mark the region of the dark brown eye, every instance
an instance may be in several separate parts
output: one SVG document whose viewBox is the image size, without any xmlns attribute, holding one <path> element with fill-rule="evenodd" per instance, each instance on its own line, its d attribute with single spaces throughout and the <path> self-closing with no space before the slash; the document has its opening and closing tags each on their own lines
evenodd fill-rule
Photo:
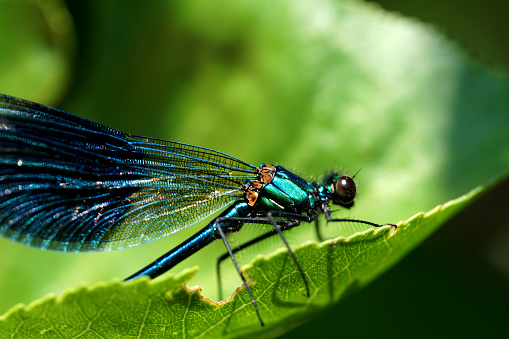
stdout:
<svg viewBox="0 0 509 339">
<path fill-rule="evenodd" d="M 350 204 L 354 199 L 356 195 L 356 187 L 355 183 L 351 177 L 347 176 L 340 176 L 337 180 L 335 184 L 335 202 L 342 204 Z"/>
</svg>

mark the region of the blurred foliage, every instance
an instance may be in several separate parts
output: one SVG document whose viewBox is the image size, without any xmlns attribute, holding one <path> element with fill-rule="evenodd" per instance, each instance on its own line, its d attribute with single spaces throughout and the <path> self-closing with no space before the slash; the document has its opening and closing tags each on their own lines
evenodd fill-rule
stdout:
<svg viewBox="0 0 509 339">
<path fill-rule="evenodd" d="M 358 1 L 283 2 L 267 3 L 225 1 L 218 4 L 204 1 L 123 3 L 116 1 L 69 2 L 67 6 L 59 1 L 1 1 L 0 17 L 0 91 L 61 108 L 133 134 L 152 136 L 214 148 L 253 164 L 274 162 L 286 165 L 314 181 L 323 171 L 340 165 L 353 172 L 361 167 L 359 197 L 351 216 L 380 222 L 397 221 L 462 195 L 481 184 L 491 184 L 507 173 L 507 75 L 484 70 L 431 27 L 396 16 Z M 507 333 L 507 322 L 495 321 L 507 313 L 508 242 L 507 223 L 499 197 L 461 216 L 377 282 L 289 335 L 307 337 L 319 331 L 336 333 L 338 325 L 345 336 L 414 337 L 445 333 L 454 325 L 454 334 L 473 337 L 477 333 Z M 59 292 L 84 280 L 89 282 L 127 276 L 178 243 L 198 228 L 191 229 L 168 239 L 123 251 L 98 254 L 64 254 L 43 252 L 1 240 L 0 253 L 3 262 L 0 290 L 13 292 L 1 296 L 2 311 L 20 301 L 26 303 L 49 292 Z M 470 23 L 477 11 L 461 12 L 472 5 L 433 12 L 427 2 L 386 2 L 381 5 L 438 23 L 449 37 L 456 38 L 456 31 L 466 34 L 457 39 L 484 59 L 501 65 L 504 59 L 503 42 L 490 32 L 490 39 L 470 40 L 460 24 L 480 34 L 485 31 Z M 210 260 L 225 251 L 219 243 L 179 265 L 173 271 L 200 264 L 199 275 L 190 282 L 204 286 L 204 295 L 214 297 L 216 285 L 209 283 L 215 261 Z M 295 244 L 313 236 L 306 229 L 289 236 Z M 234 279 L 224 290 L 230 292 L 240 283 Z M 486 45 L 493 46 L 489 54 L 482 54 Z"/>
</svg>

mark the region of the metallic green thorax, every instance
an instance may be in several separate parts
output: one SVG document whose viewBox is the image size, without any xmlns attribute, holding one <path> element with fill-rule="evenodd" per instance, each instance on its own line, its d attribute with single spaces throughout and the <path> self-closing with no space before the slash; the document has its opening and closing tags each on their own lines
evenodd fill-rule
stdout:
<svg viewBox="0 0 509 339">
<path fill-rule="evenodd" d="M 311 184 L 282 167 L 275 165 L 273 178 L 271 182 L 264 184 L 260 190 L 258 198 L 254 206 L 259 211 L 289 211 L 306 210 L 313 207 L 320 199 L 317 195 L 323 195 L 323 199 L 328 199 L 330 192 L 324 187 L 315 183 Z"/>
</svg>

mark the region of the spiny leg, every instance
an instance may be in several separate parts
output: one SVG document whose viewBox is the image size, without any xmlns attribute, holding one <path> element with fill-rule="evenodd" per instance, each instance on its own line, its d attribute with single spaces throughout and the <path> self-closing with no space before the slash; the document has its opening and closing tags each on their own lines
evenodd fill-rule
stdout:
<svg viewBox="0 0 509 339">
<path fill-rule="evenodd" d="M 234 254 L 253 245 L 270 237 L 278 234 L 278 232 L 274 229 L 249 241 L 231 250 Z M 231 255 L 229 253 L 225 253 L 219 257 L 217 261 L 216 268 L 218 288 L 218 295 L 220 300 L 222 300 L 222 283 L 220 267 L 221 263 Z M 233 220 L 252 223 L 263 224 L 271 224 L 270 220 L 266 219 L 252 218 L 232 218 Z M 293 223 L 287 220 L 276 220 L 280 226 L 283 231 L 285 231 L 299 225 L 301 223 L 297 221 Z"/>
<path fill-rule="evenodd" d="M 220 220 L 216 220 L 217 224 L 217 229 L 224 243 L 228 253 L 237 271 L 240 276 L 247 291 L 250 297 L 251 303 L 252 303 L 255 310 L 255 312 L 261 324 L 261 326 L 264 326 L 264 323 L 259 312 L 256 302 L 244 276 L 237 262 L 233 252 L 230 247 L 227 241 L 226 236 L 221 226 Z"/>
<path fill-rule="evenodd" d="M 367 225 L 375 227 L 390 226 L 397 228 L 397 225 L 390 223 L 378 224 L 371 222 L 357 219 L 341 218 L 333 219 L 335 218 L 330 218 L 330 214 L 328 219 L 326 213 L 326 219 L 327 223 L 332 222 L 345 222 L 358 223 Z M 323 237 L 319 223 L 319 218 L 316 218 L 315 223 L 315 232 L 316 230 L 317 239 L 321 242 L 328 240 Z"/>
<path fill-rule="evenodd" d="M 332 218 L 331 213 L 332 215 L 332 211 L 330 210 L 330 206 L 328 203 L 324 203 L 323 205 L 322 203 L 322 209 L 325 215 L 325 218 L 327 222 L 345 222 L 358 223 L 367 225 L 375 227 L 391 226 L 397 229 L 397 225 L 396 224 L 388 223 L 379 224 L 364 220 L 357 219 L 343 218 Z M 321 237 L 321 234 L 318 236 Z M 318 228 L 318 223 L 317 226 Z"/>
<path fill-rule="evenodd" d="M 319 223 L 319 218 L 317 217 L 315 221 L 315 230 L 317 238 L 320 242 L 323 242 L 325 239 L 322 234 L 321 231 Z"/>
<path fill-rule="evenodd" d="M 306 288 L 306 296 L 309 297 L 310 295 L 309 286 L 308 281 L 296 257 L 294 253 L 283 234 L 281 229 L 280 228 L 277 224 L 275 219 L 273 218 L 273 214 L 277 216 L 287 215 L 290 213 L 281 212 L 283 213 L 275 212 L 269 212 L 267 215 L 268 218 L 272 223 L 274 227 L 276 232 L 277 232 L 287 248 L 305 284 Z M 311 218 L 309 217 L 305 216 L 309 219 Z M 301 215 L 300 215 L 302 217 L 306 217 Z M 308 221 L 312 221 L 310 220 L 305 220 Z"/>
<path fill-rule="evenodd" d="M 391 226 L 397 229 L 397 225 L 395 224 L 389 223 L 379 224 L 371 222 L 365 220 L 355 219 L 343 218 L 340 218 L 336 219 L 330 219 L 326 221 L 329 222 L 345 222 L 358 223 L 368 225 L 375 227 Z"/>
<path fill-rule="evenodd" d="M 358 223 L 367 225 L 375 227 L 390 226 L 397 228 L 397 225 L 390 223 L 378 224 L 371 222 L 363 220 L 355 219 L 341 218 L 339 219 L 329 219 L 328 218 L 327 223 L 332 222 L 341 222 Z M 316 219 L 315 228 L 317 239 L 321 242 L 322 242 L 331 238 L 327 238 L 323 237 L 320 226 L 319 225 L 318 218 Z"/>
</svg>

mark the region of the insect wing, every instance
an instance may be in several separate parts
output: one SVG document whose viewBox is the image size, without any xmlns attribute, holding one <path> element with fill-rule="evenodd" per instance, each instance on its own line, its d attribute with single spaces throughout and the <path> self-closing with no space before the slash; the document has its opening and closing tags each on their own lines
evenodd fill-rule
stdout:
<svg viewBox="0 0 509 339">
<path fill-rule="evenodd" d="M 256 172 L 254 167 L 222 153 L 199 147 L 156 139 L 133 136 L 53 108 L 0 94 L 0 234 L 7 238 L 35 247 L 64 251 L 103 251 L 127 247 L 157 239 L 178 231 L 206 217 L 243 196 L 241 188 L 244 183 L 255 178 Z"/>
</svg>

